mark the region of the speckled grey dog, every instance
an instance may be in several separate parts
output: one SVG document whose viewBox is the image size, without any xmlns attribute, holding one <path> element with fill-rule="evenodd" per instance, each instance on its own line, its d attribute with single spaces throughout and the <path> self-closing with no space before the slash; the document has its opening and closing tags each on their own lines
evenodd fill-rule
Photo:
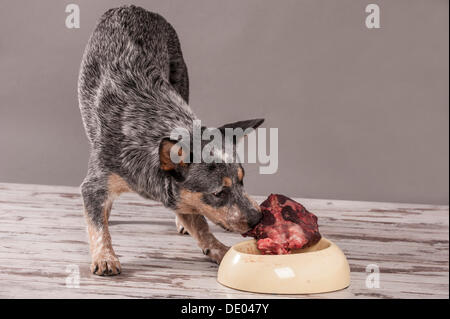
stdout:
<svg viewBox="0 0 450 319">
<path fill-rule="evenodd" d="M 159 15 L 134 6 L 126 6 L 107 11 L 101 18 L 88 43 L 83 57 L 79 78 L 79 104 L 86 132 L 91 145 L 91 150 L 87 175 L 81 187 L 89 233 L 92 260 L 91 271 L 99 275 L 113 275 L 121 273 L 121 266 L 112 246 L 108 228 L 108 221 L 113 201 L 120 193 L 130 191 L 135 192 L 146 198 L 160 201 L 167 207 L 175 210 L 177 229 L 182 233 L 187 232 L 196 239 L 200 248 L 215 262 L 220 262 L 227 248 L 210 233 L 205 217 L 227 229 L 242 233 L 247 231 L 260 221 L 261 215 L 258 205 L 247 196 L 243 189 L 244 170 L 239 163 L 173 163 L 170 158 L 171 148 L 177 142 L 169 138 L 172 129 L 182 127 L 192 132 L 193 121 L 197 119 L 188 105 L 189 93 L 188 74 L 175 30 Z M 257 128 L 264 120 L 249 120 L 226 125 L 221 128 L 230 127 Z"/>
</svg>

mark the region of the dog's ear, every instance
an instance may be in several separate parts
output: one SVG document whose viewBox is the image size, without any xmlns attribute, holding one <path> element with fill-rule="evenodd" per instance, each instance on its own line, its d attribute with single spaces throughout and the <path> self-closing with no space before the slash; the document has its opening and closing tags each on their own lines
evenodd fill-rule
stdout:
<svg viewBox="0 0 450 319">
<path fill-rule="evenodd" d="M 231 129 L 240 128 L 244 130 L 244 131 L 247 129 L 255 129 L 261 125 L 264 121 L 264 119 L 250 119 L 252 120 L 247 120 L 226 124 L 220 127 L 219 129 L 223 130 L 226 128 L 233 128 Z"/>
<path fill-rule="evenodd" d="M 186 167 L 188 161 L 189 163 L 188 157 L 188 153 L 184 151 L 179 142 L 172 140 L 168 138 L 164 138 L 160 143 L 159 150 L 160 168 L 165 171 L 172 171 L 176 170 L 181 167 Z"/>
<path fill-rule="evenodd" d="M 258 127 L 264 122 L 264 119 L 250 119 L 252 120 L 247 120 L 226 124 L 222 126 L 219 128 L 224 135 L 226 133 L 225 129 L 242 129 L 243 133 L 243 135 L 239 136 L 234 135 L 233 138 L 233 142 L 236 143 L 241 139 L 250 133 Z"/>
</svg>

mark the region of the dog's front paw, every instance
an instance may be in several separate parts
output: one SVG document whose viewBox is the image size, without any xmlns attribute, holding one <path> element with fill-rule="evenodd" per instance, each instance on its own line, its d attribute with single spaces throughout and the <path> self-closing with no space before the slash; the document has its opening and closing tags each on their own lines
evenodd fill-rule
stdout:
<svg viewBox="0 0 450 319">
<path fill-rule="evenodd" d="M 222 244 L 218 244 L 213 247 L 203 249 L 203 253 L 211 259 L 211 261 L 216 262 L 214 263 L 220 264 L 221 261 L 226 253 L 229 249 L 229 247 Z"/>
<path fill-rule="evenodd" d="M 91 269 L 91 273 L 102 276 L 112 276 L 117 275 L 121 273 L 121 266 L 118 258 L 113 254 L 108 254 L 104 255 L 94 256 L 92 260 Z"/>
</svg>

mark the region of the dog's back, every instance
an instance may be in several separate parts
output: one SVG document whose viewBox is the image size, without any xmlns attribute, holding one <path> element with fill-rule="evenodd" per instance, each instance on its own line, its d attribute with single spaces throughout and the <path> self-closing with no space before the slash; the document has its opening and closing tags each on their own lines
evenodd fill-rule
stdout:
<svg viewBox="0 0 450 319">
<path fill-rule="evenodd" d="M 164 85 L 168 84 L 188 103 L 189 86 L 186 66 L 184 62 L 178 38 L 175 31 L 167 21 L 159 15 L 135 6 L 126 6 L 108 10 L 101 18 L 90 39 L 86 48 L 81 66 L 78 86 L 79 104 L 87 136 L 92 144 L 101 138 L 100 128 L 110 128 L 110 133 L 114 132 L 118 134 L 127 125 L 126 121 L 122 121 L 128 102 L 134 100 L 138 104 L 139 100 L 149 102 L 150 106 L 157 108 L 160 91 L 164 94 L 170 94 Z M 121 127 L 112 127 L 119 123 Z M 157 113 L 164 110 L 157 110 L 153 111 Z M 134 116 L 140 116 L 135 111 Z M 118 119 L 119 114 L 122 119 Z"/>
</svg>

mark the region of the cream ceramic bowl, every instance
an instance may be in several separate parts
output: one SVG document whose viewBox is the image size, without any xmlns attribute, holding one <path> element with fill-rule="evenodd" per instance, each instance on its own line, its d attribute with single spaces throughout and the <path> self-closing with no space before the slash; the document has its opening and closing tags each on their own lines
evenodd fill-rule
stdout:
<svg viewBox="0 0 450 319">
<path fill-rule="evenodd" d="M 317 244 L 304 249 L 294 250 L 291 254 L 283 255 L 262 255 L 257 248 L 255 240 L 244 241 L 231 247 L 224 257 L 219 267 L 218 274 L 218 282 L 228 287 L 249 292 L 285 294 L 305 294 L 331 292 L 348 287 L 350 283 L 350 269 L 346 258 L 340 248 L 326 238 L 322 238 Z"/>
</svg>

